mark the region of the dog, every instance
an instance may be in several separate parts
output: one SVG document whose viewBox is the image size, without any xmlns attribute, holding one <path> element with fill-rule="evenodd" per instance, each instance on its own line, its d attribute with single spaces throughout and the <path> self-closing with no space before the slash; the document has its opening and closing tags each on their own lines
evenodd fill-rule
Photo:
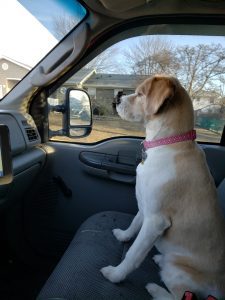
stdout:
<svg viewBox="0 0 225 300">
<path fill-rule="evenodd" d="M 134 122 L 144 122 L 146 130 L 146 139 L 144 143 L 146 150 L 146 159 L 137 166 L 136 189 L 136 196 L 138 204 L 138 212 L 127 230 L 114 229 L 113 234 L 121 242 L 128 241 L 136 236 L 123 261 L 116 267 L 108 266 L 101 269 L 103 276 L 115 284 L 124 280 L 129 273 L 138 268 L 154 245 L 160 253 L 152 258 L 160 266 L 160 276 L 169 291 L 154 283 L 147 284 L 146 288 L 155 300 L 180 300 L 186 291 L 191 291 L 202 297 L 206 297 L 210 294 L 225 300 L 225 220 L 218 203 L 217 193 L 214 181 L 207 166 L 205 155 L 195 141 L 194 120 L 194 113 L 191 98 L 176 78 L 165 75 L 156 75 L 147 79 L 138 86 L 134 94 L 121 97 L 121 102 L 117 107 L 118 113 L 122 119 Z"/>
</svg>

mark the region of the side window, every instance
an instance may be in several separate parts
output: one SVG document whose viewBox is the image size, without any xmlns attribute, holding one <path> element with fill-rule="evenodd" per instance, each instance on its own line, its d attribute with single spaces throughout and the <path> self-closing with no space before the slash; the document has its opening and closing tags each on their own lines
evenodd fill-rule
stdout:
<svg viewBox="0 0 225 300">
<path fill-rule="evenodd" d="M 77 87 L 86 90 L 91 98 L 93 118 L 93 129 L 89 136 L 78 139 L 71 139 L 64 136 L 62 128 L 63 120 L 62 113 L 49 110 L 49 132 L 50 140 L 89 143 L 97 142 L 108 138 L 122 136 L 133 136 L 144 137 L 145 133 L 144 126 L 138 123 L 133 123 L 121 120 L 116 111 L 116 102 L 119 94 L 133 94 L 138 84 L 150 76 L 157 73 L 167 73 L 178 78 L 191 96 L 195 113 L 197 135 L 198 141 L 219 143 L 225 121 L 225 55 L 225 42 L 223 38 L 216 37 L 194 36 L 141 36 L 122 41 L 107 49 L 75 74 L 53 93 L 48 97 L 48 103 L 50 107 L 64 103 L 66 90 L 72 87 Z"/>
</svg>

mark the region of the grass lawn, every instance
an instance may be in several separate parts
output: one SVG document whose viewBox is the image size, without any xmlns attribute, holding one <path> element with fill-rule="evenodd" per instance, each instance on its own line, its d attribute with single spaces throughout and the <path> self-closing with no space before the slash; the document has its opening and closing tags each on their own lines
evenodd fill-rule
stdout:
<svg viewBox="0 0 225 300">
<path fill-rule="evenodd" d="M 120 136 L 132 136 L 145 137 L 145 131 L 142 124 L 137 123 L 133 122 L 124 121 L 118 117 L 111 116 L 109 117 L 93 117 L 93 126 L 91 134 L 89 136 L 82 138 L 70 138 L 63 136 L 58 135 L 51 137 L 51 140 L 59 141 L 63 141 L 85 143 L 92 143 L 100 141 L 108 138 Z M 219 143 L 220 141 L 221 134 L 208 130 L 201 128 L 196 128 L 197 132 L 197 140 L 203 142 L 208 142 Z M 50 114 L 50 129 L 55 131 L 62 129 L 62 118 L 61 114 Z"/>
</svg>

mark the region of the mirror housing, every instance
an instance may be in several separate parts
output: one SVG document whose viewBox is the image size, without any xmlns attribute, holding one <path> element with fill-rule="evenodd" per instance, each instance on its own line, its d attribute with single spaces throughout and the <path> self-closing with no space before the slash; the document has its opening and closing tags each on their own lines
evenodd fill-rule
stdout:
<svg viewBox="0 0 225 300">
<path fill-rule="evenodd" d="M 69 88 L 66 92 L 66 113 L 64 114 L 66 126 L 66 130 L 67 136 L 74 138 L 78 138 L 86 136 L 90 134 L 92 129 L 92 116 L 91 103 L 90 98 L 88 94 L 85 90 L 79 89 Z"/>
</svg>

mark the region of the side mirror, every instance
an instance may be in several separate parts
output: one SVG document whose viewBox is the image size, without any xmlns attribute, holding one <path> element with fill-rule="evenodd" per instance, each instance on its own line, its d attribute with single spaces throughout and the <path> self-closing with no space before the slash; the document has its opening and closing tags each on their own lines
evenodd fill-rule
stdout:
<svg viewBox="0 0 225 300">
<path fill-rule="evenodd" d="M 70 137 L 82 137 L 86 136 L 91 133 L 92 127 L 92 120 L 91 103 L 90 98 L 87 92 L 83 90 L 79 89 L 68 89 L 66 95 L 66 114 L 65 114 L 67 125 L 67 135 Z"/>
</svg>

